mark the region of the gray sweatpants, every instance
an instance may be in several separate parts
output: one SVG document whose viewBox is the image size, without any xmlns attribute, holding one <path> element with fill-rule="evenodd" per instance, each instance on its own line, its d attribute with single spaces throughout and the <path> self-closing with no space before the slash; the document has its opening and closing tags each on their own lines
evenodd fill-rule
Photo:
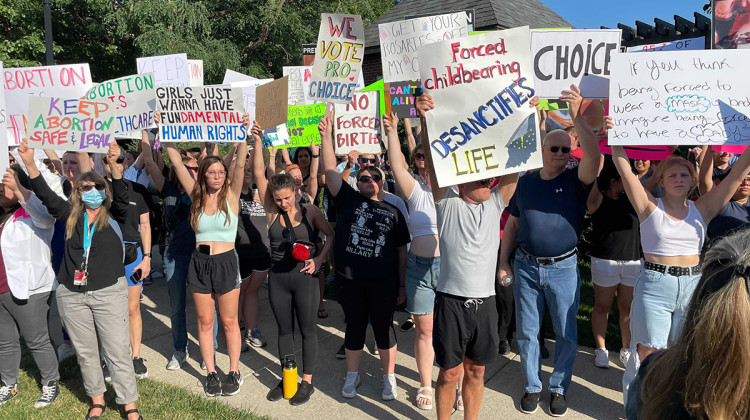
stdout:
<svg viewBox="0 0 750 420">
<path fill-rule="evenodd" d="M 136 379 L 132 362 L 129 335 L 128 293 L 126 280 L 122 276 L 115 285 L 100 290 L 82 293 L 69 291 L 63 284 L 56 290 L 56 297 L 61 320 L 75 348 L 83 379 L 85 391 L 89 397 L 97 396 L 107 391 L 101 366 L 98 341 L 106 355 L 106 359 L 111 375 L 117 403 L 122 405 L 135 402 L 138 398 Z"/>
<path fill-rule="evenodd" d="M 41 374 L 42 384 L 46 386 L 49 381 L 59 380 L 58 363 L 57 357 L 49 335 L 48 324 L 50 292 L 31 295 L 28 300 L 18 300 L 13 297 L 11 292 L 0 294 L 0 378 L 5 385 L 18 384 L 21 355 L 20 336 L 24 337 L 25 342 L 30 351 Z"/>
</svg>

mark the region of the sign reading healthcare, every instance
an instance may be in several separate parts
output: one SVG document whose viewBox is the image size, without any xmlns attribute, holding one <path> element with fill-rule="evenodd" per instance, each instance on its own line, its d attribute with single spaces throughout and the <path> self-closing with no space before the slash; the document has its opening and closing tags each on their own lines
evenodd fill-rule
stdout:
<svg viewBox="0 0 750 420">
<path fill-rule="evenodd" d="M 532 64 L 529 49 L 529 27 L 521 27 L 422 46 L 419 50 L 420 69 L 423 88 L 434 97 L 436 108 L 427 113 L 427 127 L 431 152 L 438 183 L 442 187 L 485 179 L 519 171 L 541 167 L 541 147 L 537 137 L 538 125 L 536 109 L 529 107 L 529 102 L 535 95 Z"/>
<path fill-rule="evenodd" d="M 156 86 L 191 86 L 188 60 L 186 53 L 177 54 L 137 58 L 137 65 L 138 73 L 153 73 Z"/>
<path fill-rule="evenodd" d="M 610 88 L 610 114 L 614 120 L 615 127 L 608 131 L 610 145 L 695 145 L 708 144 L 745 145 L 750 144 L 750 90 L 745 72 L 750 67 L 750 58 L 744 50 L 704 50 L 687 53 L 674 51 L 655 54 L 616 54 L 612 60 L 612 82 Z"/>
<path fill-rule="evenodd" d="M 364 54 L 364 32 L 361 17 L 357 15 L 331 14 L 323 13 L 321 17 L 321 21 L 311 81 L 309 87 L 307 99 L 344 104 L 351 102 L 358 81 Z"/>
<path fill-rule="evenodd" d="M 386 83 L 413 80 L 419 78 L 419 62 L 417 52 L 418 47 L 431 43 L 468 36 L 467 14 L 461 11 L 455 13 L 417 18 L 382 24 L 378 24 L 383 74 L 383 78 Z"/>
<path fill-rule="evenodd" d="M 97 102 L 84 99 L 66 99 L 34 96 L 29 98 L 29 123 L 27 135 L 30 147 L 34 148 L 60 150 L 67 150 L 79 152 L 100 152 L 107 149 L 114 140 L 116 121 L 116 105 L 105 102 Z"/>
<path fill-rule="evenodd" d="M 85 96 L 87 100 L 106 102 L 116 106 L 116 118 L 115 131 L 119 134 L 129 133 L 156 127 L 154 119 L 156 106 L 156 100 L 153 76 L 150 72 L 106 81 L 95 86 L 88 91 Z"/>
<path fill-rule="evenodd" d="M 228 87 L 157 87 L 156 92 L 158 106 L 162 113 L 162 120 L 160 126 L 160 141 L 165 142 L 192 141 L 219 142 L 236 142 L 245 141 L 247 136 L 246 130 L 242 123 L 242 116 L 245 112 L 242 103 L 242 93 L 240 89 Z"/>
<path fill-rule="evenodd" d="M 334 143 L 335 154 L 344 155 L 355 150 L 361 153 L 371 153 L 376 154 L 381 152 L 380 142 L 381 138 L 380 121 L 378 117 L 379 105 L 379 93 L 375 91 L 360 91 L 355 93 L 352 102 L 345 105 L 335 104 L 335 115 L 334 128 L 335 138 Z"/>
<path fill-rule="evenodd" d="M 534 85 L 540 98 L 558 99 L 562 90 L 569 89 L 572 84 L 578 85 L 585 99 L 606 99 L 609 90 L 610 68 L 611 57 L 620 50 L 621 29 L 604 29 L 602 30 L 533 30 L 531 36 L 531 49 L 534 65 Z"/>
</svg>

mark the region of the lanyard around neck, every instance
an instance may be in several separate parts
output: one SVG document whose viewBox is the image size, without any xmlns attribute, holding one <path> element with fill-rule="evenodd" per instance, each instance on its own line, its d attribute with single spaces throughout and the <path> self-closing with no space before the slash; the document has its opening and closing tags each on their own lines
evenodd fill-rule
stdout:
<svg viewBox="0 0 750 420">
<path fill-rule="evenodd" d="M 88 217 L 87 213 L 84 213 L 84 235 L 83 240 L 84 256 L 86 259 L 86 264 L 88 261 L 89 251 L 95 229 L 96 221 L 93 224 L 90 230 L 89 228 Z"/>
</svg>

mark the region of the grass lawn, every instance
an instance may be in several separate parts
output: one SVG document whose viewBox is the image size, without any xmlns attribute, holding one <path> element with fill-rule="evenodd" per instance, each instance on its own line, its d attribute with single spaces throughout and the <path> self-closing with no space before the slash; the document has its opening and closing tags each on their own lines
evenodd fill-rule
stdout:
<svg viewBox="0 0 750 420">
<path fill-rule="evenodd" d="M 90 400 L 85 393 L 78 365 L 75 358 L 70 358 L 60 364 L 61 384 L 60 394 L 54 403 L 44 409 L 34 409 L 33 405 L 41 393 L 38 370 L 29 352 L 24 350 L 21 363 L 19 393 L 15 398 L 0 407 L 0 419 L 19 420 L 23 419 L 56 420 L 83 419 L 88 411 L 90 404 Z M 137 405 L 145 419 L 178 419 L 182 420 L 201 419 L 254 420 L 267 418 L 254 415 L 248 411 L 238 409 L 222 403 L 220 399 L 210 400 L 179 387 L 169 385 L 156 381 L 147 379 L 138 381 L 139 398 Z M 105 396 L 107 409 L 103 419 L 115 419 L 124 418 L 124 410 L 116 404 L 114 390 L 109 386 Z"/>
</svg>

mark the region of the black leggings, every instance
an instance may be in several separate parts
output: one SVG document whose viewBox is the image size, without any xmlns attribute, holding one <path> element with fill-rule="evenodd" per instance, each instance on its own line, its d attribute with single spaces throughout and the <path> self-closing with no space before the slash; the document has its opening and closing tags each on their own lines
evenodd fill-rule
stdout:
<svg viewBox="0 0 750 420">
<path fill-rule="evenodd" d="M 368 320 L 372 326 L 377 346 L 380 349 L 392 349 L 396 344 L 395 331 L 393 327 L 393 316 L 398 296 L 398 282 L 394 279 L 385 279 L 377 281 L 373 281 L 358 279 L 348 280 L 337 275 L 337 281 L 341 282 L 343 295 L 341 303 L 345 313 L 346 324 L 345 341 L 346 349 L 355 351 L 364 349 Z"/>
<path fill-rule="evenodd" d="M 278 326 L 279 335 L 278 339 L 279 357 L 282 364 L 285 356 L 294 354 L 294 324 L 295 314 L 302 338 L 303 361 L 302 368 L 303 374 L 312 374 L 317 360 L 318 343 L 316 334 L 317 320 L 316 316 L 320 297 L 319 283 L 317 277 L 298 272 L 304 267 L 304 263 L 300 262 L 289 270 L 284 269 L 276 271 L 273 267 L 269 273 L 269 301 Z"/>
</svg>

